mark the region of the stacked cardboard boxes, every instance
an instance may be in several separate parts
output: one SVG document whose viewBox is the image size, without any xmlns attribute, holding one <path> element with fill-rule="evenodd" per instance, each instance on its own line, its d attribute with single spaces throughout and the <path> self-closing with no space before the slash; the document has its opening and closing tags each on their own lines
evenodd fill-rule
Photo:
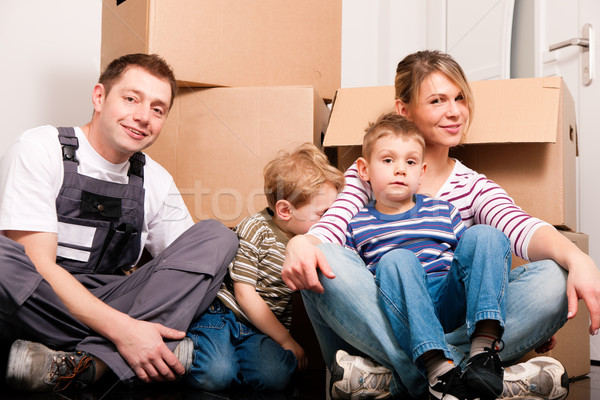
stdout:
<svg viewBox="0 0 600 400">
<path fill-rule="evenodd" d="M 576 173 L 577 137 L 574 102 L 562 79 L 558 77 L 545 78 L 518 79 L 471 82 L 476 104 L 473 120 L 462 145 L 452 151 L 451 155 L 501 185 L 515 201 L 528 213 L 552 224 L 587 253 L 587 235 L 574 232 L 576 228 Z M 335 98 L 324 142 L 327 151 L 340 168 L 348 168 L 359 155 L 365 127 L 383 113 L 393 111 L 394 87 L 355 88 L 339 89 Z M 564 363 L 570 376 L 581 376 L 590 372 L 588 322 L 588 310 L 581 304 L 576 318 L 568 322 L 557 334 L 559 345 L 549 353 Z M 522 264 L 523 260 L 515 258 L 513 267 Z M 532 352 L 527 358 L 538 355 Z"/>
<path fill-rule="evenodd" d="M 161 136 L 147 151 L 150 156 L 157 160 L 172 174 L 195 221 L 211 218 L 218 220 L 232 228 L 245 217 L 263 209 L 267 205 L 263 190 L 263 167 L 281 150 L 291 150 L 302 143 L 311 142 L 320 145 L 325 131 L 329 113 L 328 108 L 313 87 L 288 86 L 284 87 L 255 87 L 192 89 L 183 89 L 177 97 Z"/>
<path fill-rule="evenodd" d="M 103 67 L 116 57 L 129 53 L 156 53 L 164 57 L 172 66 L 181 85 L 189 87 L 242 86 L 274 86 L 307 85 L 314 86 L 323 97 L 331 99 L 340 85 L 341 63 L 341 0 L 322 1 L 318 0 L 263 0 L 259 1 L 233 0 L 139 0 L 116 1 L 102 1 L 102 38 L 101 61 Z"/>
<path fill-rule="evenodd" d="M 262 209 L 267 205 L 263 192 L 263 167 L 281 150 L 291 150 L 302 143 L 309 141 L 321 147 L 330 111 L 326 104 L 332 99 L 340 85 L 341 63 L 341 0 L 260 0 L 132 0 L 118 1 L 103 1 L 101 63 L 103 68 L 115 58 L 128 53 L 155 53 L 163 56 L 174 69 L 180 90 L 159 139 L 146 152 L 172 174 L 195 221 L 213 217 L 232 228 L 246 216 Z M 299 296 L 294 297 L 293 335 L 305 347 L 311 369 L 322 369 L 324 365 L 315 336 Z"/>
<path fill-rule="evenodd" d="M 103 2 L 102 44 L 101 59 L 103 67 L 120 55 L 137 52 L 161 54 L 174 69 L 181 92 L 176 99 L 158 142 L 146 152 L 171 172 L 194 219 L 214 218 L 233 228 L 244 217 L 265 207 L 262 173 L 263 167 L 281 150 L 290 150 L 304 142 L 312 142 L 320 146 L 329 114 L 324 98 L 331 99 L 340 85 L 341 55 L 341 0 L 323 1 L 266 0 L 258 1 L 234 0 L 130 0 L 122 2 Z"/>
</svg>

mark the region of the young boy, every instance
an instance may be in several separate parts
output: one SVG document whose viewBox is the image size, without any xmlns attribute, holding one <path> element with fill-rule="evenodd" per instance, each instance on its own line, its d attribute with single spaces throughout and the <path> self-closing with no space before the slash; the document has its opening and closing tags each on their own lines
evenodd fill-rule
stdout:
<svg viewBox="0 0 600 400">
<path fill-rule="evenodd" d="M 186 380 L 193 386 L 209 391 L 218 391 L 230 388 L 243 387 L 253 390 L 281 390 L 287 386 L 296 368 L 304 368 L 307 361 L 302 347 L 293 339 L 288 330 L 291 323 L 291 290 L 282 282 L 281 273 L 287 241 L 295 235 L 306 233 L 311 226 L 316 223 L 333 202 L 344 184 L 343 174 L 330 165 L 324 154 L 314 145 L 307 143 L 290 153 L 283 152 L 266 166 L 264 172 L 265 183 L 264 188 L 268 203 L 268 208 L 244 219 L 235 229 L 240 239 L 239 249 L 216 299 L 205 314 L 189 328 L 188 335 L 194 342 L 193 366 Z"/>
<path fill-rule="evenodd" d="M 509 242 L 503 234 L 488 226 L 478 225 L 466 230 L 458 210 L 450 203 L 416 193 L 426 170 L 424 138 L 413 123 L 397 114 L 386 114 L 368 128 L 364 138 L 362 156 L 357 162 L 358 173 L 363 180 L 370 182 L 375 200 L 362 209 L 350 222 L 347 234 L 347 246 L 357 251 L 375 277 L 379 290 L 379 302 L 389 320 L 399 344 L 408 356 L 425 369 L 431 394 L 438 399 L 464 399 L 481 396 L 495 398 L 502 392 L 503 372 L 497 352 L 503 330 L 505 314 L 504 296 L 508 277 L 510 254 Z M 464 372 L 454 364 L 451 350 L 445 340 L 444 333 L 450 332 L 464 324 L 465 319 L 471 343 L 470 357 Z M 490 237 L 485 246 L 473 246 L 473 237 Z"/>
</svg>

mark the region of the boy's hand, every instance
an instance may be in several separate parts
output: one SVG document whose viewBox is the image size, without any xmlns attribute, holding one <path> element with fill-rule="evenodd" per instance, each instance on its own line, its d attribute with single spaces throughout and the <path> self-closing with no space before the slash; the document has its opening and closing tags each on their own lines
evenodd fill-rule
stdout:
<svg viewBox="0 0 600 400">
<path fill-rule="evenodd" d="M 553 336 L 544 343 L 536 348 L 535 352 L 539 354 L 548 352 L 554 348 L 557 342 L 556 336 L 553 335 Z"/>
<path fill-rule="evenodd" d="M 308 360 L 302 347 L 292 338 L 290 338 L 290 341 L 283 343 L 282 347 L 287 350 L 291 350 L 294 354 L 298 361 L 298 370 L 302 370 L 307 368 Z"/>
</svg>

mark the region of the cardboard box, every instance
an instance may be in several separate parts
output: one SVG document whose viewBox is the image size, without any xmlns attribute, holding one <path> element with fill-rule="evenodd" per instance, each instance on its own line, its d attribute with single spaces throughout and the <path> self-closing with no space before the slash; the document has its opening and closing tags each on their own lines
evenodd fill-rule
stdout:
<svg viewBox="0 0 600 400">
<path fill-rule="evenodd" d="M 452 150 L 451 155 L 478 172 L 484 174 L 504 188 L 520 207 L 530 214 L 556 226 L 571 230 L 576 230 L 576 127 L 574 102 L 562 79 L 558 77 L 480 81 L 470 82 L 475 98 L 475 110 L 472 123 L 464 141 L 465 145 Z M 336 95 L 324 143 L 325 147 L 336 147 L 335 153 L 339 169 L 350 165 L 360 153 L 359 149 L 366 126 L 381 114 L 393 110 L 394 100 L 394 87 L 379 87 L 339 89 Z"/>
<path fill-rule="evenodd" d="M 556 334 L 557 342 L 555 348 L 548 352 L 543 354 L 538 354 L 533 351 L 524 356 L 523 361 L 542 355 L 553 357 L 560 361 L 566 368 L 569 377 L 580 377 L 591 372 L 590 351 L 589 318 L 589 312 L 584 302 L 581 299 L 579 302 L 577 315 L 566 323 Z M 575 244 L 584 252 L 588 255 L 589 249 L 589 237 L 587 234 L 564 231 L 559 231 Z M 526 262 L 522 259 L 513 256 L 513 268 Z"/>
<path fill-rule="evenodd" d="M 263 0 L 259 1 L 231 0 L 129 0 L 117 6 L 115 1 L 103 1 L 101 63 L 103 68 L 113 59 L 126 53 L 158 53 L 171 64 L 181 85 L 190 87 L 225 86 L 271 86 L 310 85 L 316 87 L 320 94 L 330 100 L 341 83 L 341 0 Z"/>
<path fill-rule="evenodd" d="M 245 217 L 267 206 L 263 191 L 263 167 L 281 150 L 291 150 L 306 141 L 321 145 L 330 110 L 313 87 L 294 87 L 256 87 L 193 89 L 183 89 L 176 99 L 160 136 L 155 144 L 147 149 L 147 153 L 171 173 L 195 221 L 211 218 L 217 219 L 231 228 Z"/>
</svg>

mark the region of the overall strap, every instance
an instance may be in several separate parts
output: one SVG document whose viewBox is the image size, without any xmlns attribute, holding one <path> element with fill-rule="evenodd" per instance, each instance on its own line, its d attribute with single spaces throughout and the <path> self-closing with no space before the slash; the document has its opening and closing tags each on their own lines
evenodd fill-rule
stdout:
<svg viewBox="0 0 600 400">
<path fill-rule="evenodd" d="M 75 135 L 75 131 L 73 127 L 58 127 L 59 136 L 59 140 L 61 145 L 63 158 L 63 162 L 65 171 L 76 172 L 79 162 L 76 157 L 76 150 L 78 149 L 79 145 L 77 137 Z"/>
<path fill-rule="evenodd" d="M 136 186 L 143 187 L 144 171 L 145 159 L 145 155 L 141 152 L 136 152 L 129 158 L 130 165 L 128 173 L 129 177 L 129 182 Z"/>
<path fill-rule="evenodd" d="M 80 147 L 73 127 L 58 127 L 59 139 L 62 149 L 63 159 L 65 171 L 76 172 L 79 162 L 76 156 L 76 150 Z M 130 183 L 136 186 L 143 187 L 145 156 L 142 152 L 136 152 L 129 158 L 130 166 L 128 172 Z"/>
</svg>

